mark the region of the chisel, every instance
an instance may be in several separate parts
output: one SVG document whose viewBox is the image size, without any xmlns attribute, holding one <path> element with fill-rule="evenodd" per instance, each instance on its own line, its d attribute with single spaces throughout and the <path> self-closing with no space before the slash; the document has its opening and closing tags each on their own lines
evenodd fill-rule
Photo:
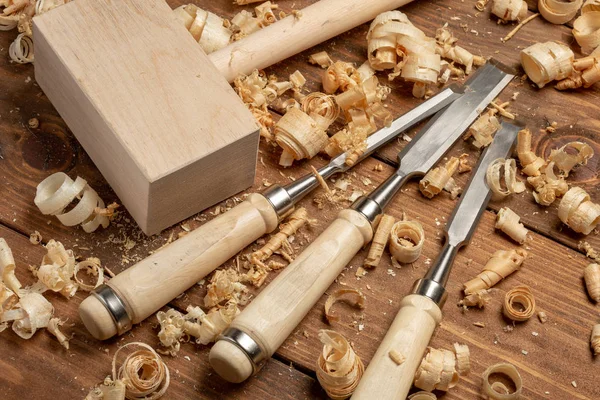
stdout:
<svg viewBox="0 0 600 400">
<path fill-rule="evenodd" d="M 84 325 L 95 338 L 103 340 L 128 331 L 133 325 L 145 319 L 192 286 L 258 238 L 276 229 L 280 221 L 293 211 L 295 204 L 319 185 L 316 175 L 310 174 L 285 186 L 274 185 L 261 194 L 252 194 L 242 203 L 165 247 L 113 278 L 106 284 L 99 287 L 80 304 L 79 313 Z M 462 95 L 462 90 L 455 86 L 450 86 L 392 122 L 391 126 L 379 130 L 367 139 L 367 149 L 357 163 L 410 127 L 441 110 Z M 351 168 L 345 163 L 347 154 L 342 154 L 317 171 L 325 179 Z"/>
<path fill-rule="evenodd" d="M 213 368 L 225 379 L 232 382 L 241 382 L 257 371 L 291 333 L 357 252 L 372 239 L 372 224 L 406 181 L 412 177 L 423 175 L 440 160 L 453 144 L 486 107 L 502 90 L 514 76 L 502 70 L 496 62 L 490 62 L 478 70 L 466 84 L 465 93 L 444 110 L 439 112 L 398 155 L 399 169 L 367 197 L 361 197 L 348 209 L 341 211 L 336 220 L 318 237 L 288 266 L 234 319 L 229 328 L 225 330 L 211 351 L 209 360 Z"/>
<path fill-rule="evenodd" d="M 421 362 L 423 355 L 435 329 L 442 319 L 441 309 L 447 296 L 445 286 L 448 280 L 452 265 L 459 249 L 470 241 L 491 196 L 485 177 L 488 167 L 495 159 L 509 157 L 520 127 L 509 123 L 502 123 L 501 129 L 496 134 L 492 143 L 482 156 L 470 181 L 448 222 L 445 229 L 446 238 L 444 246 L 437 258 L 424 277 L 415 282 L 411 294 L 403 298 L 400 309 L 381 344 L 372 359 L 352 397 L 354 399 L 405 399 L 412 385 L 416 371 Z M 393 350 L 402 355 L 405 360 L 399 365 L 390 358 L 389 353 Z"/>
</svg>

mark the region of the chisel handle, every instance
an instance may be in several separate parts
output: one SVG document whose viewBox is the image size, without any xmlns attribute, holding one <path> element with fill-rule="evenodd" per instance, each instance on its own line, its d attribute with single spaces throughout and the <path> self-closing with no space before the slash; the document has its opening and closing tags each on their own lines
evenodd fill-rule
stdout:
<svg viewBox="0 0 600 400">
<path fill-rule="evenodd" d="M 362 214 L 350 209 L 340 211 L 336 220 L 262 291 L 233 321 L 228 329 L 211 350 L 209 360 L 213 368 L 225 379 L 231 382 L 241 382 L 257 371 L 265 360 L 269 358 L 291 333 L 333 282 L 343 269 L 363 246 L 371 240 L 373 232 L 370 224 Z M 233 337 L 228 337 L 228 332 L 237 332 Z"/>
<path fill-rule="evenodd" d="M 400 309 L 381 344 L 369 364 L 352 397 L 353 400 L 368 399 L 405 399 L 413 383 L 416 371 L 436 327 L 440 323 L 442 316 L 441 310 L 436 303 L 427 297 L 416 294 L 405 296 L 400 305 Z M 393 350 L 406 359 L 399 366 L 390 356 L 389 352 Z"/>
<path fill-rule="evenodd" d="M 109 312 L 110 305 L 121 303 L 130 320 L 129 327 L 144 320 L 206 276 L 245 247 L 263 235 L 274 230 L 278 223 L 278 215 L 269 201 L 261 194 L 251 194 L 246 200 L 230 210 L 161 249 L 145 259 L 114 277 L 107 284 L 118 298 L 112 298 L 108 303 L 96 294 L 90 296 L 82 302 L 79 309 L 80 315 L 86 327 L 95 338 L 103 340 L 123 332 L 114 313 Z"/>
<path fill-rule="evenodd" d="M 304 8 L 298 16 L 291 15 L 219 50 L 209 54 L 209 58 L 230 83 L 240 74 L 249 74 L 252 70 L 265 68 L 325 41 L 373 19 L 380 13 L 398 8 L 413 0 L 321 0 Z"/>
</svg>

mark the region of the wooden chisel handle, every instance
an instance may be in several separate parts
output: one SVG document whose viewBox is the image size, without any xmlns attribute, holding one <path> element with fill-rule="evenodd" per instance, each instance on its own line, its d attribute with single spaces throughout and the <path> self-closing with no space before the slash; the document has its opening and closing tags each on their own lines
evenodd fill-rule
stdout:
<svg viewBox="0 0 600 400">
<path fill-rule="evenodd" d="M 278 216 L 270 202 L 261 194 L 251 194 L 246 200 L 230 210 L 184 236 L 119 274 L 108 282 L 108 286 L 112 289 L 124 304 L 133 324 L 141 322 L 210 273 L 242 249 L 263 235 L 274 230 L 278 223 Z M 117 334 L 117 325 L 104 304 L 93 295 L 85 299 L 80 306 L 80 315 L 86 327 L 95 338 L 104 340 Z"/>
<path fill-rule="evenodd" d="M 359 400 L 364 399 L 405 399 L 413 383 L 415 374 L 434 331 L 441 320 L 442 314 L 440 309 L 436 303 L 427 297 L 416 294 L 412 294 L 405 297 L 401 303 L 401 308 L 374 356 L 370 362 L 351 399 Z M 390 356 L 392 350 L 405 359 L 399 366 Z"/>
<path fill-rule="evenodd" d="M 292 56 L 375 18 L 379 14 L 403 6 L 413 0 L 320 0 L 302 10 L 300 16 L 291 15 L 213 53 L 209 54 L 209 58 L 230 83 L 240 74 L 248 74 L 255 69 L 262 69 Z"/>
<path fill-rule="evenodd" d="M 371 240 L 373 234 L 371 225 L 363 215 L 356 211 L 348 209 L 340 212 L 337 219 L 263 290 L 231 323 L 229 330 L 236 329 L 248 335 L 260 349 L 263 360 L 269 358 L 291 333 L 332 283 L 342 270 L 363 246 Z M 259 368 L 250 361 L 249 356 L 233 343 L 222 338 L 212 348 L 209 359 L 212 366 L 224 379 L 233 382 L 240 382 L 246 379 Z"/>
</svg>

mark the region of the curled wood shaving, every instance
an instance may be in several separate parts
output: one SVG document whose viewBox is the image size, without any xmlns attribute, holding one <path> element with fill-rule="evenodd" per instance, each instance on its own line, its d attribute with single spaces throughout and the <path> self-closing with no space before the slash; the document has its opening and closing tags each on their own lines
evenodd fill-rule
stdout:
<svg viewBox="0 0 600 400">
<path fill-rule="evenodd" d="M 564 196 L 561 200 L 558 210 L 558 215 L 562 222 L 575 231 L 587 235 L 600 223 L 600 205 L 592 202 L 589 195 L 584 189 L 577 187 L 572 187 Z"/>
<path fill-rule="evenodd" d="M 91 291 L 102 284 L 104 281 L 104 271 L 98 258 L 92 257 L 80 262 L 75 265 L 73 276 L 79 287 L 85 291 Z M 84 270 L 86 274 L 95 277 L 96 281 L 94 285 L 86 284 L 82 279 L 78 278 L 78 274 L 80 270 Z"/>
<path fill-rule="evenodd" d="M 464 284 L 464 294 L 469 295 L 483 289 L 488 289 L 492 287 L 500 281 L 520 268 L 527 255 L 526 251 L 522 249 L 514 249 L 509 251 L 503 250 L 499 250 L 495 252 L 486 264 L 482 272 L 475 278 L 469 281 Z"/>
<path fill-rule="evenodd" d="M 54 306 L 40 294 L 35 292 L 28 292 L 22 296 L 12 309 L 5 311 L 0 319 L 0 324 L 13 321 L 12 328 L 17 335 L 24 339 L 30 339 L 38 329 L 47 327 L 54 311 Z"/>
<path fill-rule="evenodd" d="M 584 271 L 584 278 L 588 294 L 595 302 L 600 303 L 600 264 L 592 263 L 587 266 Z"/>
<path fill-rule="evenodd" d="M 444 166 L 440 166 L 433 169 L 428 172 L 419 183 L 419 189 L 424 196 L 430 199 L 440 193 L 448 184 L 458 169 L 460 161 L 455 157 L 451 157 Z"/>
<path fill-rule="evenodd" d="M 428 347 L 421 363 L 415 375 L 414 385 L 418 388 L 428 391 L 439 390 L 446 391 L 454 386 L 458 383 L 459 377 L 456 367 L 456 355 L 451 351 L 443 349 L 437 349 Z"/>
<path fill-rule="evenodd" d="M 583 4 L 581 11 L 582 15 L 592 11 L 600 11 L 600 0 L 586 0 Z"/>
<path fill-rule="evenodd" d="M 500 127 L 500 123 L 495 115 L 497 111 L 495 110 L 488 110 L 479 117 L 469 128 L 463 138 L 466 140 L 471 137 L 473 137 L 473 145 L 478 148 L 483 148 L 492 143 L 494 134 L 497 132 Z"/>
<path fill-rule="evenodd" d="M 486 60 L 479 56 L 475 56 L 467 50 L 455 44 L 458 40 L 447 27 L 447 23 L 436 31 L 436 41 L 437 43 L 436 52 L 444 58 L 449 59 L 453 62 L 465 66 L 465 74 L 467 75 L 471 73 L 474 66 L 479 66 L 485 64 Z"/>
<path fill-rule="evenodd" d="M 564 79 L 556 84 L 555 88 L 559 90 L 575 89 L 581 87 L 588 88 L 600 81 L 600 45 L 597 49 L 598 53 L 594 57 L 594 54 L 581 59 L 575 60 L 573 64 L 575 72 L 565 79 Z M 599 18 L 600 20 L 600 12 L 597 12 Z"/>
<path fill-rule="evenodd" d="M 425 97 L 428 87 L 428 85 L 436 83 L 441 69 L 441 59 L 439 54 L 427 53 L 420 54 L 412 53 L 407 56 L 404 64 L 401 70 L 401 77 L 408 82 L 414 82 L 413 90 L 412 93 L 414 97 L 421 98 Z"/>
<path fill-rule="evenodd" d="M 534 187 L 535 191 L 533 194 L 534 198 L 538 204 L 547 206 L 553 203 L 555 199 L 565 194 L 568 190 L 568 186 L 563 176 L 557 176 L 554 172 L 554 162 L 550 162 L 546 167 L 542 175 L 538 176 L 532 176 L 527 178 L 527 181 Z"/>
<path fill-rule="evenodd" d="M 126 392 L 125 398 L 133 400 L 138 399 L 154 400 L 162 397 L 168 388 L 170 381 L 170 374 L 168 368 L 160 356 L 153 348 L 142 342 L 130 342 L 118 348 L 114 355 L 112 363 L 112 378 L 115 382 L 120 381 L 125 384 Z M 142 348 L 129 353 L 125 359 L 117 370 L 117 362 L 118 356 L 124 349 L 134 346 Z"/>
<path fill-rule="evenodd" d="M 34 60 L 34 52 L 33 41 L 32 36 L 24 33 L 20 33 L 17 37 L 11 44 L 9 48 L 9 56 L 11 60 L 17 63 L 21 64 L 32 63 Z"/>
<path fill-rule="evenodd" d="M 425 234 L 422 225 L 416 221 L 399 221 L 394 224 L 390 233 L 389 248 L 393 258 L 401 263 L 411 263 L 417 260 L 420 256 L 425 239 Z"/>
<path fill-rule="evenodd" d="M 529 319 L 535 314 L 535 299 L 529 287 L 522 285 L 523 286 L 518 286 L 508 291 L 505 296 L 503 306 L 503 314 L 508 318 L 512 320 L 521 322 Z M 515 307 L 515 304 L 519 304 L 522 308 L 522 309 Z"/>
<path fill-rule="evenodd" d="M 554 42 L 546 42 L 544 43 L 537 43 L 521 51 L 521 63 L 528 77 L 540 88 L 544 87 L 548 83 L 554 80 L 560 80 L 568 77 L 573 71 L 573 65 L 574 55 L 570 48 L 562 44 Z"/>
<path fill-rule="evenodd" d="M 73 226 L 81 224 L 84 231 L 89 233 L 94 231 L 101 225 L 105 228 L 109 226 L 110 220 L 105 216 L 95 214 L 97 208 L 103 209 L 105 205 L 102 199 L 98 195 L 95 190 L 90 187 L 85 180 L 79 177 L 74 181 L 65 174 L 61 172 L 57 172 L 44 179 L 37 187 L 34 202 L 40 211 L 45 215 L 55 215 L 64 226 Z M 74 206 L 67 211 L 67 209 L 70 205 Z"/>
<path fill-rule="evenodd" d="M 159 322 L 161 328 L 158 334 L 158 337 L 161 343 L 166 349 L 165 353 L 175 356 L 180 348 L 180 340 L 184 334 L 183 325 L 184 321 L 183 316 L 178 310 L 170 309 L 165 312 L 161 311 L 157 312 L 156 316 Z"/>
<path fill-rule="evenodd" d="M 468 153 L 464 153 L 459 156 L 459 160 L 458 173 L 460 174 L 468 172 L 472 170 L 472 166 L 470 165 L 468 161 L 469 155 Z"/>
<path fill-rule="evenodd" d="M 364 267 L 374 268 L 378 266 L 385 248 L 387 245 L 392 228 L 395 222 L 395 217 L 385 214 L 383 214 L 380 219 L 370 247 L 368 255 L 364 262 Z"/>
<path fill-rule="evenodd" d="M 558 0 L 538 0 L 538 8 L 542 16 L 548 21 L 554 24 L 563 24 L 573 19 L 581 7 L 584 0 L 575 0 L 566 2 Z"/>
<path fill-rule="evenodd" d="M 353 392 L 357 386 L 364 371 L 364 366 L 359 356 L 354 351 L 346 339 L 340 334 L 334 331 L 328 330 L 319 330 L 319 339 L 324 346 L 317 362 L 317 377 L 319 382 L 330 398 L 336 400 L 340 400 L 348 398 Z"/>
<path fill-rule="evenodd" d="M 58 318 L 51 318 L 48 323 L 47 329 L 49 333 L 51 333 L 65 349 L 69 350 L 69 342 L 70 338 L 66 336 L 62 331 L 61 333 L 60 327 L 65 323 Z"/>
<path fill-rule="evenodd" d="M 459 375 L 463 376 L 467 375 L 470 371 L 471 366 L 470 365 L 470 352 L 469 347 L 465 344 L 454 343 L 453 345 L 455 353 L 456 359 L 456 369 Z"/>
<path fill-rule="evenodd" d="M 13 297 L 20 296 L 25 292 L 21 289 L 22 285 L 16 276 L 15 273 L 16 266 L 12 252 L 4 238 L 0 238 L 0 281 L 2 284 L 3 291 L 0 293 L 5 301 Z M 4 304 L 2 308 L 5 308 Z"/>
<path fill-rule="evenodd" d="M 504 22 L 521 20 L 526 17 L 527 13 L 527 3 L 523 0 L 493 0 L 491 13 L 497 16 L 500 20 Z"/>
<path fill-rule="evenodd" d="M 478 11 L 482 12 L 484 11 L 486 6 L 489 1 L 490 0 L 479 0 L 475 3 L 475 7 Z"/>
<path fill-rule="evenodd" d="M 340 110 L 334 99 L 334 97 L 320 92 L 313 92 L 304 97 L 301 102 L 302 110 L 314 120 L 321 129 L 327 130 L 332 123 L 336 120 L 339 115 Z"/>
<path fill-rule="evenodd" d="M 483 379 L 482 394 L 485 399 L 496 400 L 516 400 L 520 398 L 522 390 L 522 379 L 518 371 L 515 366 L 509 363 L 498 363 L 487 368 L 482 377 Z M 495 389 L 501 389 L 498 385 L 494 386 L 490 383 L 489 379 L 492 374 L 501 374 L 506 376 L 512 380 L 516 389 L 513 393 L 501 393 L 496 391 Z M 505 386 L 503 390 L 507 389 Z"/>
<path fill-rule="evenodd" d="M 492 199 L 497 200 L 503 199 L 514 193 L 520 193 L 525 190 L 525 186 L 523 182 L 518 181 L 516 177 L 516 162 L 513 158 L 509 159 L 500 158 L 493 161 L 488 168 L 486 172 L 486 182 L 492 192 Z"/>
<path fill-rule="evenodd" d="M 339 320 L 338 316 L 333 314 L 331 309 L 336 302 L 340 301 L 344 301 L 359 309 L 364 309 L 365 305 L 366 298 L 362 292 L 358 290 L 354 289 L 339 289 L 329 295 L 325 303 L 324 310 L 325 308 L 325 316 L 328 322 L 331 323 Z"/>
<path fill-rule="evenodd" d="M 102 384 L 92 389 L 85 398 L 84 400 L 125 400 L 126 392 L 126 388 L 123 382 L 118 380 L 113 382 L 109 375 L 107 376 Z"/>
<path fill-rule="evenodd" d="M 513 211 L 507 207 L 499 209 L 495 226 L 496 229 L 499 229 L 510 237 L 514 240 L 519 243 L 524 243 L 527 238 L 528 231 L 520 221 L 520 217 Z"/>
<path fill-rule="evenodd" d="M 588 160 L 594 155 L 594 151 L 587 143 L 575 141 L 566 144 L 560 148 L 552 150 L 548 160 L 555 163 L 553 164 L 558 168 L 560 176 L 568 177 L 569 173 L 575 166 L 582 165 L 586 165 Z M 566 151 L 569 149 L 575 150 L 576 154 Z"/>
<path fill-rule="evenodd" d="M 474 292 L 466 296 L 458 302 L 458 305 L 464 307 L 464 308 L 477 306 L 479 308 L 484 308 L 491 301 L 490 290 L 488 289 L 482 289 Z"/>
<path fill-rule="evenodd" d="M 62 243 L 51 239 L 46 246 L 47 253 L 42 260 L 42 264 L 35 273 L 38 279 L 38 285 L 41 291 L 50 290 L 54 292 L 58 292 L 69 299 L 74 296 L 79 286 L 76 281 L 72 280 L 76 274 L 75 270 L 76 266 L 75 257 L 72 250 L 66 250 Z"/>
<path fill-rule="evenodd" d="M 530 129 L 523 129 L 518 132 L 517 153 L 522 169 L 523 173 L 529 176 L 540 176 L 540 170 L 545 164 L 545 160 L 541 157 L 537 156 L 531 149 L 531 143 L 532 135 Z"/>
<path fill-rule="evenodd" d="M 590 340 L 590 344 L 593 351 L 594 355 L 600 355 L 600 324 L 597 324 L 593 327 Z"/>
<path fill-rule="evenodd" d="M 317 124 L 314 119 L 304 112 L 296 108 L 292 108 L 278 121 L 274 129 L 276 143 L 284 149 L 284 153 L 280 160 L 280 165 L 286 166 L 290 166 L 293 160 L 300 160 L 306 158 L 310 159 L 326 146 L 328 142 L 328 137 L 324 129 Z"/>
<path fill-rule="evenodd" d="M 200 45 L 207 55 L 226 46 L 230 43 L 232 35 L 232 31 L 224 26 L 224 20 L 220 17 L 208 11 L 202 9 L 192 4 L 181 6 L 174 10 L 174 14 L 182 23 L 194 38 Z"/>
<path fill-rule="evenodd" d="M 213 308 L 206 314 L 198 307 L 189 307 L 185 310 L 188 312 L 184 319 L 183 329 L 186 334 L 196 337 L 196 343 L 205 345 L 215 341 L 219 335 L 223 332 L 240 312 L 236 301 L 230 299 L 224 307 Z"/>
<path fill-rule="evenodd" d="M 207 288 L 207 293 L 204 299 L 205 307 L 212 307 L 234 298 L 239 303 L 243 294 L 247 293 L 248 289 L 241 283 L 239 274 L 233 269 L 228 269 L 226 270 L 219 270 L 215 271 Z"/>
<path fill-rule="evenodd" d="M 315 53 L 309 56 L 309 60 L 308 58 L 309 63 L 318 65 L 322 68 L 328 68 L 333 65 L 333 61 L 332 60 L 326 51 L 320 51 L 322 52 Z"/>
</svg>

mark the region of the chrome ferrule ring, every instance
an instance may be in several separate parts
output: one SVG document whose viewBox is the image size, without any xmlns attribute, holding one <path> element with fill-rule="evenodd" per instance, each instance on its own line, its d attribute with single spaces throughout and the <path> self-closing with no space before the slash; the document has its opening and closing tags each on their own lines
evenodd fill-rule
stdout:
<svg viewBox="0 0 600 400">
<path fill-rule="evenodd" d="M 131 329 L 132 325 L 132 320 L 123 301 L 110 286 L 103 284 L 95 289 L 92 293 L 105 307 L 111 316 L 117 328 L 117 334 L 120 335 Z"/>
<path fill-rule="evenodd" d="M 236 328 L 229 327 L 219 336 L 218 340 L 224 340 L 233 344 L 241 350 L 247 357 L 252 364 L 253 374 L 256 374 L 264 364 L 268 357 L 266 353 L 258 344 L 254 339 L 244 332 Z"/>
</svg>

